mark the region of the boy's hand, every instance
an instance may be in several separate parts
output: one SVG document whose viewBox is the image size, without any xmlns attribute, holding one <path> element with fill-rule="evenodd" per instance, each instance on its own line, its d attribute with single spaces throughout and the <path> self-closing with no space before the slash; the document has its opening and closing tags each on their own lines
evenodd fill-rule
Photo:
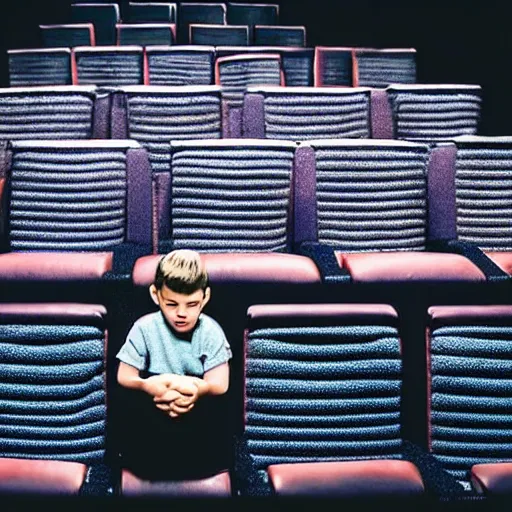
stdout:
<svg viewBox="0 0 512 512">
<path fill-rule="evenodd" d="M 147 393 L 154 397 L 163 395 L 165 393 L 170 389 L 172 389 L 172 384 L 174 376 L 171 374 L 161 374 L 144 379 L 143 386 L 143 390 Z"/>
</svg>

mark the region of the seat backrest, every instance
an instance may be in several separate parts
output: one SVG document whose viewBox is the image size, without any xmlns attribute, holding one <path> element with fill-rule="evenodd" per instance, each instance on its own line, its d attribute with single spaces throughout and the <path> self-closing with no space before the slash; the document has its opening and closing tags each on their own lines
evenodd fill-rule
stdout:
<svg viewBox="0 0 512 512">
<path fill-rule="evenodd" d="M 222 25 L 226 24 L 226 7 L 225 3 L 198 3 L 180 2 L 178 5 L 178 34 L 177 38 L 178 44 L 190 44 L 190 36 L 189 25 L 194 23 L 203 24 L 209 24 Z"/>
<path fill-rule="evenodd" d="M 249 27 L 246 25 L 226 25 L 198 24 L 194 23 L 189 25 L 190 35 L 190 43 L 193 44 L 218 46 L 221 45 L 249 45 Z"/>
<path fill-rule="evenodd" d="M 275 4 L 227 3 L 227 23 L 230 25 L 248 25 L 252 28 L 256 25 L 277 25 L 279 20 L 279 5 Z"/>
<path fill-rule="evenodd" d="M 315 46 L 315 56 L 314 85 L 318 87 L 333 86 L 357 86 L 353 78 L 353 48 L 349 47 L 335 47 Z"/>
<path fill-rule="evenodd" d="M 189 248 L 204 252 L 289 252 L 291 239 L 290 225 L 291 215 L 291 183 L 293 168 L 295 144 L 289 142 L 239 139 L 225 139 L 220 141 L 187 141 L 171 143 L 171 172 L 161 176 L 158 183 L 159 231 L 161 239 L 171 240 L 173 248 Z"/>
<path fill-rule="evenodd" d="M 390 85 L 386 89 L 392 110 L 394 129 L 394 138 L 415 140 L 436 141 L 449 140 L 457 136 L 477 134 L 481 112 L 481 102 L 482 88 L 477 85 L 469 85 L 433 84 L 427 85 L 421 84 L 399 85 Z"/>
<path fill-rule="evenodd" d="M 306 30 L 305 26 L 298 26 L 256 25 L 254 28 L 254 45 L 279 46 L 306 47 Z"/>
<path fill-rule="evenodd" d="M 123 87 L 115 91 L 112 100 L 112 138 L 135 139 L 148 150 L 153 170 L 168 172 L 170 168 L 169 142 L 173 140 L 194 139 L 208 139 L 221 138 L 222 130 L 221 87 L 213 86 L 196 86 L 182 87 L 161 86 Z"/>
<path fill-rule="evenodd" d="M 249 87 L 244 98 L 244 136 L 255 138 L 287 139 L 298 141 L 317 138 L 369 138 L 371 134 L 370 109 L 370 88 L 329 88 L 307 87 L 267 87 Z"/>
<path fill-rule="evenodd" d="M 13 87 L 0 89 L 0 139 L 6 140 L 35 139 L 76 139 L 109 138 L 109 97 L 90 86 L 53 86 L 51 87 Z"/>
<path fill-rule="evenodd" d="M 354 64 L 356 71 L 354 79 L 354 85 L 380 88 L 384 88 L 392 84 L 412 84 L 416 83 L 416 50 L 412 48 L 396 49 L 376 49 L 354 48 Z"/>
<path fill-rule="evenodd" d="M 6 223 L 7 247 L 11 252 L 52 251 L 112 251 L 118 246 L 128 243 L 151 244 L 151 171 L 146 152 L 137 142 L 128 140 L 73 140 L 56 141 L 18 141 L 11 144 L 10 166 L 7 172 L 7 183 L 4 202 L 7 206 Z"/>
<path fill-rule="evenodd" d="M 249 308 L 244 343 L 244 426 L 249 452 L 257 469 L 263 470 L 271 464 L 380 458 L 400 458 L 402 442 L 400 409 L 402 385 L 401 343 L 397 327 L 397 314 L 391 306 L 373 304 L 283 304 L 279 305 L 256 305 Z"/>
<path fill-rule="evenodd" d="M 87 304 L 25 304 L 8 303 L 0 305 L 0 350 L 1 358 L 0 387 L 2 391 L 2 425 L 0 429 L 0 456 L 21 459 L 67 460 L 89 464 L 100 462 L 104 459 L 106 444 L 106 376 L 105 359 L 107 346 L 106 312 L 104 306 Z"/>
<path fill-rule="evenodd" d="M 50 48 L 46 49 L 16 49 L 8 50 L 9 87 L 30 86 L 61 85 L 71 85 L 72 81 L 71 64 L 71 50 L 68 48 Z"/>
<path fill-rule="evenodd" d="M 215 47 L 211 46 L 193 45 L 178 45 L 174 46 L 154 46 L 146 48 L 147 70 L 147 83 L 151 85 L 174 86 L 209 85 L 213 85 L 214 81 L 214 69 Z"/>
<path fill-rule="evenodd" d="M 177 7 L 176 3 L 163 3 L 149 2 L 145 3 L 137 2 L 128 2 L 128 6 L 126 18 L 126 23 L 176 23 L 176 13 Z"/>
<path fill-rule="evenodd" d="M 167 23 L 142 23 L 128 24 L 122 23 L 116 25 L 117 33 L 117 45 L 138 45 L 142 46 L 155 45 L 171 45 L 176 43 L 176 28 L 175 24 Z"/>
<path fill-rule="evenodd" d="M 429 450 L 445 469 L 459 480 L 469 480 L 469 471 L 473 464 L 512 461 L 512 447 L 510 440 L 512 433 L 512 415 L 510 409 L 512 386 L 510 381 L 512 352 L 512 306 L 485 305 L 481 306 L 434 306 L 428 309 L 429 321 L 426 334 L 427 352 L 427 365 L 428 443 Z"/>
<path fill-rule="evenodd" d="M 429 154 L 429 145 L 398 141 L 376 140 L 331 140 L 303 142 L 297 150 L 294 187 L 295 193 L 295 242 L 296 246 L 305 241 L 319 242 L 347 252 L 415 250 L 424 250 L 426 246 L 427 230 L 427 169 Z"/>
<path fill-rule="evenodd" d="M 82 85 L 91 84 L 99 86 L 109 86 L 136 85 L 144 83 L 143 48 L 140 46 L 108 46 L 86 47 L 76 47 L 74 53 L 76 64 L 76 83 Z"/>
<path fill-rule="evenodd" d="M 71 5 L 71 19 L 72 23 L 91 23 L 94 25 L 96 45 L 112 45 L 116 44 L 116 35 L 115 28 L 116 24 L 120 22 L 120 12 L 118 3 L 75 3 Z"/>
<path fill-rule="evenodd" d="M 82 45 L 95 45 L 94 26 L 90 23 L 84 23 L 82 24 L 43 25 L 39 26 L 41 35 L 42 47 L 51 48 L 69 48 Z"/>
</svg>

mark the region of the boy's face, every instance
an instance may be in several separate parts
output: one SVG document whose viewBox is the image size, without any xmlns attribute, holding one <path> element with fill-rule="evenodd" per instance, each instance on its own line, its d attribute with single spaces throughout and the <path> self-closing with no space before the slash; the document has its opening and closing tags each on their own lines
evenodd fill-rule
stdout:
<svg viewBox="0 0 512 512">
<path fill-rule="evenodd" d="M 153 300 L 159 307 L 166 320 L 175 331 L 181 333 L 186 333 L 192 330 L 196 324 L 200 313 L 210 298 L 210 289 L 196 291 L 191 294 L 183 294 L 175 292 L 164 285 L 159 291 L 153 284 L 150 288 L 150 293 Z"/>
</svg>

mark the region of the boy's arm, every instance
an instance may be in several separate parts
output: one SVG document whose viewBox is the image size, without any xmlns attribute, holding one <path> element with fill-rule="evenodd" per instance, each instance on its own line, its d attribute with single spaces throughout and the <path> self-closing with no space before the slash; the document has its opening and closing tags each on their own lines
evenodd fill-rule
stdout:
<svg viewBox="0 0 512 512">
<path fill-rule="evenodd" d="M 201 378 L 193 377 L 194 382 L 198 388 L 198 396 L 200 397 L 206 395 L 221 395 L 227 392 L 229 385 L 229 365 L 227 361 L 205 372 L 202 379 Z"/>
</svg>

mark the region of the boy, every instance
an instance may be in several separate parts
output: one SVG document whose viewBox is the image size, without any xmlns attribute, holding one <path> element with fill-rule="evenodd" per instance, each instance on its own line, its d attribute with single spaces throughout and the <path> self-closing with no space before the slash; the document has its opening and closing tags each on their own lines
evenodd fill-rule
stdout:
<svg viewBox="0 0 512 512">
<path fill-rule="evenodd" d="M 117 376 L 118 383 L 130 394 L 125 405 L 131 410 L 138 406 L 126 424 L 132 426 L 136 440 L 131 435 L 122 442 L 123 465 L 139 473 L 151 471 L 154 478 L 185 477 L 199 470 L 222 465 L 223 453 L 213 453 L 221 444 L 222 432 L 212 433 L 212 424 L 220 413 L 212 408 L 213 398 L 225 394 L 229 385 L 229 361 L 232 354 L 224 333 L 216 321 L 201 312 L 211 297 L 207 274 L 198 252 L 187 250 L 176 250 L 161 258 L 157 268 L 154 282 L 149 289 L 151 298 L 159 308 L 158 312 L 146 315 L 135 322 L 117 356 L 120 361 Z"/>
</svg>

